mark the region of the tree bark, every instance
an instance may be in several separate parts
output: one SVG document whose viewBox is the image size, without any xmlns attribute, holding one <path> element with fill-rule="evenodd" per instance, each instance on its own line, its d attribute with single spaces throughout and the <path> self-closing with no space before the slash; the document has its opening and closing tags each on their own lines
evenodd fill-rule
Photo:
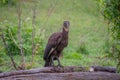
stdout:
<svg viewBox="0 0 120 80">
<path fill-rule="evenodd" d="M 102 72 L 91 72 L 90 73 L 89 68 L 83 67 L 70 66 L 68 67 L 63 67 L 65 68 L 57 67 L 48 67 L 37 69 L 25 70 L 21 70 L 17 71 L 9 72 L 0 73 L 0 80 L 120 80 L 120 74 L 116 73 Z"/>
</svg>

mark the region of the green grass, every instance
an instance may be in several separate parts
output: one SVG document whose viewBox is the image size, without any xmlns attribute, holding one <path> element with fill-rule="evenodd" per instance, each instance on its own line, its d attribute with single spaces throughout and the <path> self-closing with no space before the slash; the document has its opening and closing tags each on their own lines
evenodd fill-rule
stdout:
<svg viewBox="0 0 120 80">
<path fill-rule="evenodd" d="M 111 66 L 115 66 L 116 64 L 116 62 L 106 57 L 104 57 L 105 55 L 103 46 L 105 45 L 105 41 L 107 36 L 107 24 L 104 20 L 102 16 L 98 10 L 97 4 L 93 1 L 95 0 L 60 0 L 56 3 L 56 1 L 58 0 L 42 0 L 43 1 L 36 0 L 37 2 L 36 22 L 35 23 L 37 30 L 36 28 L 36 33 L 38 34 L 40 33 L 40 29 L 44 29 L 45 31 L 44 46 L 44 48 L 50 35 L 54 32 L 60 31 L 62 24 L 64 20 L 69 20 L 70 22 L 69 41 L 69 45 L 68 45 L 63 52 L 63 56 L 61 59 L 61 63 L 65 66 L 85 66 L 98 65 Z M 0 6 L 0 22 L 8 21 L 10 23 L 17 25 L 18 21 L 17 12 L 17 7 L 15 6 L 7 7 L 9 6 Z M 30 22 L 29 26 L 31 27 L 32 15 L 32 10 L 33 4 L 32 2 L 24 1 L 24 3 L 22 3 L 22 18 L 23 24 L 26 20 L 26 22 Z M 9 58 L 5 56 L 4 59 L 4 65 L 0 67 L 0 70 L 6 71 L 13 70 L 13 69 L 10 64 L 11 64 Z M 35 68 L 38 67 L 42 67 L 44 63 L 42 56 L 44 54 L 40 54 L 35 57 L 35 63 L 33 67 Z M 76 52 L 83 40 L 84 44 L 85 43 L 87 51 L 89 52 L 89 55 L 85 55 L 81 53 L 78 53 Z M 54 8 L 55 2 L 56 4 L 56 5 L 54 9 L 52 11 L 51 15 L 48 18 L 49 11 L 53 6 Z M 20 56 L 14 56 L 15 59 L 18 64 L 20 63 Z M 31 56 L 29 55 L 30 56 L 26 56 L 26 61 L 29 62 L 30 62 Z M 2 24 L 1 27 L 4 27 Z"/>
</svg>

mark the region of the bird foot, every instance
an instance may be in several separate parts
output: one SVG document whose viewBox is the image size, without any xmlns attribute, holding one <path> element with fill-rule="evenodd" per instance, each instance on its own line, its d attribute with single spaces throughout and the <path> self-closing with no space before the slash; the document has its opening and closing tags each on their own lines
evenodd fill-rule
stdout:
<svg viewBox="0 0 120 80">
<path fill-rule="evenodd" d="M 64 68 L 64 66 L 60 64 L 58 64 L 57 67 Z"/>
<path fill-rule="evenodd" d="M 58 72 L 64 72 L 64 67 L 59 65 L 60 66 L 53 66 L 53 71 Z"/>
</svg>

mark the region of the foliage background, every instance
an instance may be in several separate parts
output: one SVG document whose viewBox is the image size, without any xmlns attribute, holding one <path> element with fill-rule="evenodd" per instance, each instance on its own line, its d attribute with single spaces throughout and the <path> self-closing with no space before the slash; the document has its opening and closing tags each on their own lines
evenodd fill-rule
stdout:
<svg viewBox="0 0 120 80">
<path fill-rule="evenodd" d="M 108 26 L 107 21 L 104 21 L 104 18 L 99 11 L 99 8 L 95 0 L 51 0 L 53 1 L 47 0 L 23 0 L 22 3 L 22 17 L 21 15 L 22 21 L 22 30 L 23 46 L 26 59 L 26 64 L 28 67 L 28 69 L 31 68 L 29 65 L 31 61 L 32 56 L 31 55 L 32 44 L 31 40 L 32 24 L 32 15 L 33 17 L 32 10 L 34 5 L 34 1 L 37 6 L 36 13 L 35 25 L 36 31 L 35 41 L 36 47 L 36 52 L 33 68 L 39 67 L 43 67 L 44 63 L 43 58 L 42 59 L 44 49 L 47 43 L 47 41 L 49 37 L 53 32 L 57 32 L 61 30 L 62 24 L 64 20 L 69 20 L 71 25 L 70 27 L 69 38 L 69 44 L 67 48 L 63 51 L 63 56 L 61 56 L 61 61 L 64 66 L 90 66 L 95 65 L 112 66 L 116 66 L 117 62 L 113 59 L 108 57 L 108 53 L 107 52 L 110 46 L 107 43 L 108 38 L 112 38 L 108 36 Z M 17 9 L 18 3 L 16 0 L 15 5 L 2 5 L 2 3 L 0 3 L 0 28 L 2 29 L 2 33 L 6 34 L 5 38 L 8 38 L 8 42 L 10 46 L 11 51 L 15 51 L 12 53 L 14 56 L 14 58 L 18 66 L 20 64 L 20 60 L 19 49 L 17 46 L 17 32 L 16 32 L 18 24 Z M 2 40 L 0 40 L 0 58 L 1 56 L 0 70 L 5 71 L 15 70 L 12 66 L 9 58 L 5 53 Z M 12 39 L 10 36 L 9 29 L 12 33 Z M 15 45 L 14 38 L 16 42 L 16 44 Z"/>
<path fill-rule="evenodd" d="M 109 54 L 115 57 L 114 60 L 115 58 L 118 62 L 117 67 L 119 72 L 120 70 L 120 0 L 98 0 L 99 5 L 102 13 L 104 17 L 104 18 L 108 20 L 109 27 L 108 30 L 109 28 L 109 33 L 112 37 L 113 38 L 109 40 L 114 44 L 111 45 L 113 50 L 112 49 L 112 54 Z"/>
</svg>

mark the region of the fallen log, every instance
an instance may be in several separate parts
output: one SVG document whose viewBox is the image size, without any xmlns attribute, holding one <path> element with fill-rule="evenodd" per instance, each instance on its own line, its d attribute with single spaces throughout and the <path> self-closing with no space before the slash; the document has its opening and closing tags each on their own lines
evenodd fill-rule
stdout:
<svg viewBox="0 0 120 80">
<path fill-rule="evenodd" d="M 90 72 L 90 70 L 91 68 L 90 69 L 86 67 L 81 67 L 71 66 L 69 67 L 63 67 L 65 68 L 57 67 L 48 67 L 36 69 L 27 70 L 23 70 L 8 72 L 0 73 L 0 80 L 120 80 L 120 74 L 116 73 L 102 72 L 94 72 L 95 70 L 93 66 L 92 69 L 93 67 L 94 71 Z M 108 67 L 102 67 L 102 69 L 103 69 Z M 110 69 L 112 68 L 110 67 L 109 67 Z"/>
<path fill-rule="evenodd" d="M 115 73 L 101 72 L 72 72 L 68 73 L 41 73 L 31 74 L 17 75 L 10 76 L 8 77 L 0 78 L 0 80 L 120 80 L 120 74 Z"/>
<path fill-rule="evenodd" d="M 70 67 L 62 67 L 64 68 L 60 67 L 46 67 L 37 69 L 25 70 L 21 70 L 9 72 L 0 73 L 0 79 L 2 77 L 6 77 L 16 75 L 30 74 L 41 73 L 60 73 L 73 72 L 84 72 L 88 70 L 84 67 L 68 66 Z"/>
<path fill-rule="evenodd" d="M 92 66 L 91 69 L 92 67 L 94 71 L 99 72 L 97 71 L 106 72 L 116 73 L 117 71 L 118 70 L 114 67 L 108 66 Z"/>
</svg>

